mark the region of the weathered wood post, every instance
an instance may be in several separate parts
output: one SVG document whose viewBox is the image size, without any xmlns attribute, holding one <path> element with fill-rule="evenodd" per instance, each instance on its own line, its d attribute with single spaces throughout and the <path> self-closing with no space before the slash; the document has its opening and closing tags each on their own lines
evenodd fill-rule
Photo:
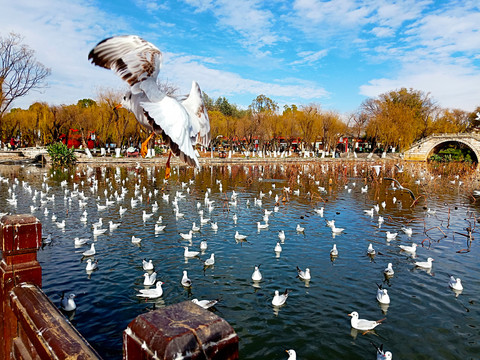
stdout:
<svg viewBox="0 0 480 360">
<path fill-rule="evenodd" d="M 171 305 L 164 308 L 143 314 L 134 319 L 128 326 L 123 335 L 123 356 L 125 360 L 132 359 L 175 359 L 179 358 L 187 360 L 233 360 L 238 359 L 238 336 L 228 322 L 211 312 L 189 301 Z"/>
<path fill-rule="evenodd" d="M 9 359 L 12 346 L 12 340 L 16 337 L 17 331 L 17 320 L 9 304 L 9 293 L 18 283 L 27 282 L 41 287 L 42 279 L 41 268 L 37 260 L 37 251 L 41 245 L 41 224 L 36 217 L 28 214 L 26 215 L 6 215 L 0 221 L 0 249 L 2 252 L 2 257 L 0 265 L 0 333 L 3 341 L 0 344 L 0 359 Z"/>
</svg>

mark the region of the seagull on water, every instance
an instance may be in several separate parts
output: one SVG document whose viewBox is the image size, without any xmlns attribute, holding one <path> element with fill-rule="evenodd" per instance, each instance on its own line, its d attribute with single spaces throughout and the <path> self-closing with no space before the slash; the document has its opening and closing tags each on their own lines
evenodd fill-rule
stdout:
<svg viewBox="0 0 480 360">
<path fill-rule="evenodd" d="M 190 165 L 199 167 L 199 163 L 193 147 L 197 142 L 206 147 L 210 142 L 210 125 L 206 107 L 203 102 L 202 93 L 198 84 L 193 81 L 190 93 L 185 99 L 180 101 L 164 92 L 158 85 L 157 80 L 162 61 L 162 54 L 158 48 L 140 37 L 133 35 L 111 37 L 101 41 L 90 51 L 88 58 L 94 64 L 113 71 L 130 85 L 130 89 L 124 96 L 121 105 L 134 114 L 138 122 L 150 131 L 159 134 L 170 147 L 173 153 L 183 161 Z M 141 149 L 146 149 L 145 142 Z"/>
<path fill-rule="evenodd" d="M 386 351 L 384 352 L 383 348 L 383 344 L 379 345 L 381 346 L 379 347 L 372 342 L 371 343 L 375 348 L 377 352 L 376 360 L 392 360 L 392 354 L 390 351 Z"/>
<path fill-rule="evenodd" d="M 387 267 L 383 270 L 384 274 L 388 277 L 390 277 L 394 275 L 394 271 L 392 265 L 392 263 L 388 263 Z"/>
<path fill-rule="evenodd" d="M 200 244 L 200 249 L 201 251 L 205 251 L 208 247 L 207 241 L 201 241 Z"/>
<path fill-rule="evenodd" d="M 359 313 L 355 311 L 347 315 L 352 317 L 351 318 L 351 327 L 358 330 L 365 331 L 371 330 L 380 325 L 383 320 L 375 321 L 367 320 L 363 319 L 359 319 Z"/>
<path fill-rule="evenodd" d="M 463 291 L 463 286 L 460 278 L 456 278 L 452 275 L 450 275 L 449 283 L 449 287 L 457 291 Z"/>
<path fill-rule="evenodd" d="M 96 252 L 95 247 L 93 242 L 90 249 L 85 251 L 84 253 L 83 251 L 83 256 L 92 256 L 96 254 Z"/>
<path fill-rule="evenodd" d="M 304 232 L 305 228 L 300 226 L 301 225 L 297 224 L 296 229 L 297 232 Z"/>
<path fill-rule="evenodd" d="M 330 251 L 330 255 L 334 257 L 338 256 L 338 251 L 336 245 L 337 244 L 333 244 L 333 246 L 331 250 Z"/>
<path fill-rule="evenodd" d="M 237 230 L 235 234 L 235 239 L 238 240 L 244 240 L 248 237 L 245 235 L 240 234 Z"/>
<path fill-rule="evenodd" d="M 295 350 L 291 349 L 289 350 L 285 350 L 289 356 L 287 360 L 296 360 L 297 358 L 296 359 L 296 354 Z"/>
<path fill-rule="evenodd" d="M 61 306 L 65 311 L 72 311 L 76 309 L 76 307 L 77 307 L 75 302 L 74 299 L 76 296 L 73 292 L 66 297 L 65 298 L 63 294 L 62 293 Z"/>
<path fill-rule="evenodd" d="M 275 292 L 274 296 L 272 300 L 272 305 L 275 306 L 282 306 L 286 301 L 288 297 L 288 295 L 290 291 L 289 289 L 286 289 L 284 293 L 281 294 L 280 295 L 278 290 L 275 290 Z"/>
<path fill-rule="evenodd" d="M 375 251 L 372 244 L 370 242 L 367 250 L 367 254 L 370 255 L 375 255 L 376 252 Z"/>
<path fill-rule="evenodd" d="M 148 261 L 145 259 L 143 259 L 142 262 L 143 270 L 148 271 L 153 271 L 154 267 L 153 263 L 151 259 Z"/>
<path fill-rule="evenodd" d="M 205 260 L 204 265 L 205 266 L 213 266 L 215 262 L 214 255 L 214 253 L 212 253 L 209 259 Z"/>
<path fill-rule="evenodd" d="M 413 242 L 411 246 L 405 245 L 399 245 L 399 246 L 403 251 L 414 254 L 416 252 L 417 244 Z"/>
<path fill-rule="evenodd" d="M 92 259 L 87 259 L 86 272 L 87 270 L 87 272 L 96 270 L 98 265 L 98 260 L 92 261 Z"/>
<path fill-rule="evenodd" d="M 75 236 L 74 241 L 75 246 L 81 246 L 87 243 L 89 239 L 87 238 L 82 238 L 76 237 Z"/>
<path fill-rule="evenodd" d="M 337 234 L 337 235 L 343 232 L 344 230 L 344 228 L 337 228 L 334 223 L 331 227 L 332 234 Z"/>
<path fill-rule="evenodd" d="M 311 280 L 311 278 L 310 269 L 308 268 L 305 269 L 305 271 L 302 271 L 298 266 L 296 267 L 297 271 L 297 276 L 302 280 Z"/>
<path fill-rule="evenodd" d="M 218 303 L 218 300 L 199 300 L 195 298 L 191 300 L 193 303 L 205 309 L 212 307 Z"/>
<path fill-rule="evenodd" d="M 185 234 L 186 233 L 179 233 L 180 236 L 185 240 L 191 240 L 193 236 L 193 231 L 191 230 L 189 230 L 189 232 Z"/>
<path fill-rule="evenodd" d="M 281 242 L 282 240 L 282 243 L 285 239 L 286 238 L 284 230 L 282 230 L 278 232 L 278 236 Z"/>
<path fill-rule="evenodd" d="M 388 294 L 387 289 L 383 289 L 381 285 L 377 284 L 377 292 L 376 297 L 377 301 L 381 304 L 390 304 L 390 298 Z"/>
<path fill-rule="evenodd" d="M 263 278 L 263 277 L 259 269 L 260 265 L 256 266 L 255 267 L 251 277 L 253 281 L 257 281 L 257 282 L 262 280 Z"/>
<path fill-rule="evenodd" d="M 397 237 L 398 233 L 390 233 L 388 230 L 386 233 L 386 240 L 389 241 L 393 240 Z"/>
<path fill-rule="evenodd" d="M 159 280 L 156 284 L 156 287 L 152 289 L 141 289 L 139 290 L 140 294 L 137 294 L 138 297 L 153 298 L 151 299 L 160 297 L 163 295 L 163 291 L 162 286 L 164 283 L 160 281 Z"/>
<path fill-rule="evenodd" d="M 415 262 L 415 266 L 418 267 L 426 269 L 431 269 L 433 264 L 431 263 L 435 260 L 433 258 L 429 257 L 428 256 L 427 261 L 421 262 L 419 261 Z"/>
<path fill-rule="evenodd" d="M 200 251 L 189 251 L 187 246 L 185 246 L 184 249 L 184 257 L 187 258 L 192 258 L 198 256 L 199 252 Z"/>
<path fill-rule="evenodd" d="M 318 209 L 314 209 L 315 212 L 322 217 L 323 217 L 324 213 L 324 207 L 322 207 Z"/>
<path fill-rule="evenodd" d="M 277 254 L 278 253 L 282 252 L 282 248 L 280 244 L 280 242 L 277 242 L 275 247 L 274 250 Z"/>
<path fill-rule="evenodd" d="M 182 276 L 181 284 L 185 287 L 190 287 L 192 283 L 190 279 L 188 277 L 187 272 L 185 269 L 183 272 L 183 278 Z"/>
<path fill-rule="evenodd" d="M 413 233 L 413 229 L 412 228 L 402 227 L 402 231 L 409 237 L 411 237 Z"/>
<path fill-rule="evenodd" d="M 144 280 L 143 284 L 146 286 L 150 286 L 155 284 L 157 276 L 157 274 L 158 273 L 154 272 L 150 274 L 147 272 L 142 276 L 144 276 Z"/>
<path fill-rule="evenodd" d="M 139 244 L 142 240 L 141 238 L 135 237 L 133 234 L 131 239 L 132 243 L 137 244 Z"/>
</svg>

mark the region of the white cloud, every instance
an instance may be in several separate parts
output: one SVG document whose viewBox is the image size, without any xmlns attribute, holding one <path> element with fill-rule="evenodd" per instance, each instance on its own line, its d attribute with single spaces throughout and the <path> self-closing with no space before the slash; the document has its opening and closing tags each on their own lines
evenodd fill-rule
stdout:
<svg viewBox="0 0 480 360">
<path fill-rule="evenodd" d="M 252 98 L 260 94 L 264 94 L 271 97 L 294 97 L 304 99 L 309 101 L 316 100 L 327 97 L 329 95 L 327 91 L 313 83 L 298 79 L 284 79 L 273 82 L 265 82 L 244 78 L 235 73 L 209 68 L 196 58 L 192 59 L 192 57 L 166 53 L 164 67 L 160 78 L 168 76 L 168 81 L 179 84 L 180 88 L 183 93 L 187 93 L 190 88 L 192 79 L 197 81 L 201 87 L 208 95 L 213 97 L 246 94 L 252 95 Z"/>
<path fill-rule="evenodd" d="M 374 27 L 371 31 L 374 35 L 381 38 L 386 37 L 390 37 L 394 35 L 395 34 L 394 30 L 390 27 L 382 26 L 378 27 Z"/>
<path fill-rule="evenodd" d="M 328 50 L 324 49 L 323 50 L 315 51 L 306 51 L 300 52 L 297 54 L 301 59 L 292 62 L 292 63 L 289 64 L 291 65 L 312 64 L 323 58 L 328 55 Z"/>
<path fill-rule="evenodd" d="M 211 11 L 217 20 L 219 25 L 225 28 L 235 31 L 239 36 L 238 42 L 258 56 L 263 56 L 269 53 L 262 48 L 276 44 L 279 40 L 283 42 L 284 38 L 278 36 L 273 30 L 273 25 L 276 19 L 269 10 L 261 8 L 262 2 L 255 0 L 217 0 L 213 1 L 205 0 L 184 0 L 190 5 L 196 7 L 196 11 L 202 12 L 207 11 Z"/>
<path fill-rule="evenodd" d="M 360 94 L 370 97 L 375 97 L 386 92 L 402 88 L 412 88 L 416 90 L 420 90 L 431 94 L 432 98 L 438 102 L 440 106 L 448 108 L 459 108 L 468 111 L 473 111 L 476 107 L 480 105 L 480 100 L 478 96 L 480 92 L 480 71 L 469 68 L 456 65 L 443 65 L 432 62 L 424 62 L 406 65 L 402 71 L 393 78 L 389 79 L 385 78 L 369 80 L 369 83 L 360 87 Z"/>
</svg>

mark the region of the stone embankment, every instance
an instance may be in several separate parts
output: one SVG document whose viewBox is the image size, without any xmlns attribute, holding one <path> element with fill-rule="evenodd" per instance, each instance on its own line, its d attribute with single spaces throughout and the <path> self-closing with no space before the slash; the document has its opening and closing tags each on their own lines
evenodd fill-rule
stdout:
<svg viewBox="0 0 480 360">
<path fill-rule="evenodd" d="M 362 153 L 355 156 L 351 153 L 342 153 L 338 158 L 327 157 L 323 158 L 317 157 L 304 157 L 296 154 L 289 157 L 278 157 L 268 156 L 260 157 L 256 156 L 250 157 L 240 156 L 236 154 L 231 157 L 220 158 L 217 152 L 212 155 L 209 153 L 201 153 L 199 160 L 201 164 L 224 164 L 247 163 L 279 163 L 302 162 L 331 161 L 345 160 L 350 161 L 375 161 L 382 160 L 381 156 L 377 154 L 371 155 L 367 153 Z M 23 148 L 13 151 L 0 151 L 0 165 L 6 165 L 28 163 L 49 163 L 49 157 L 45 148 Z M 100 154 L 95 154 L 91 157 L 87 157 L 85 153 L 80 151 L 76 153 L 78 163 L 86 163 L 99 164 L 106 163 L 110 164 L 149 163 L 154 163 L 164 164 L 167 158 L 167 155 L 148 158 L 142 158 L 141 156 L 131 157 L 127 157 L 123 156 L 118 158 L 111 154 L 100 156 Z M 387 154 L 385 160 L 392 159 L 400 160 L 400 155 L 396 153 L 394 154 Z M 176 165 L 182 163 L 175 157 L 171 158 L 172 165 Z"/>
</svg>

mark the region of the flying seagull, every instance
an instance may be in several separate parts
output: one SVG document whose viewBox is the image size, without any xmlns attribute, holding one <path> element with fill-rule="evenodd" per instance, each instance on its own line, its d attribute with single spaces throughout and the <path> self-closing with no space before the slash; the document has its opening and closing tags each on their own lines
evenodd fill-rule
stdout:
<svg viewBox="0 0 480 360">
<path fill-rule="evenodd" d="M 385 177 L 382 179 L 387 180 L 388 180 L 396 182 L 398 185 L 400 190 L 404 190 L 408 192 L 410 192 L 409 193 L 413 200 L 416 200 L 415 196 L 412 190 L 409 189 L 402 186 L 399 181 L 393 178 Z"/>
<path fill-rule="evenodd" d="M 130 85 L 130 89 L 126 92 L 120 105 L 133 112 L 138 122 L 153 133 L 142 146 L 145 150 L 147 142 L 154 133 L 161 135 L 163 139 L 170 147 L 173 153 L 189 165 L 200 166 L 193 147 L 197 142 L 207 147 L 210 142 L 210 125 L 207 111 L 203 102 L 202 93 L 198 84 L 193 80 L 190 93 L 186 98 L 179 100 L 165 93 L 156 82 L 162 63 L 162 54 L 160 50 L 149 42 L 135 35 L 113 36 L 103 40 L 90 51 L 88 58 L 95 65 L 112 70 Z"/>
</svg>

